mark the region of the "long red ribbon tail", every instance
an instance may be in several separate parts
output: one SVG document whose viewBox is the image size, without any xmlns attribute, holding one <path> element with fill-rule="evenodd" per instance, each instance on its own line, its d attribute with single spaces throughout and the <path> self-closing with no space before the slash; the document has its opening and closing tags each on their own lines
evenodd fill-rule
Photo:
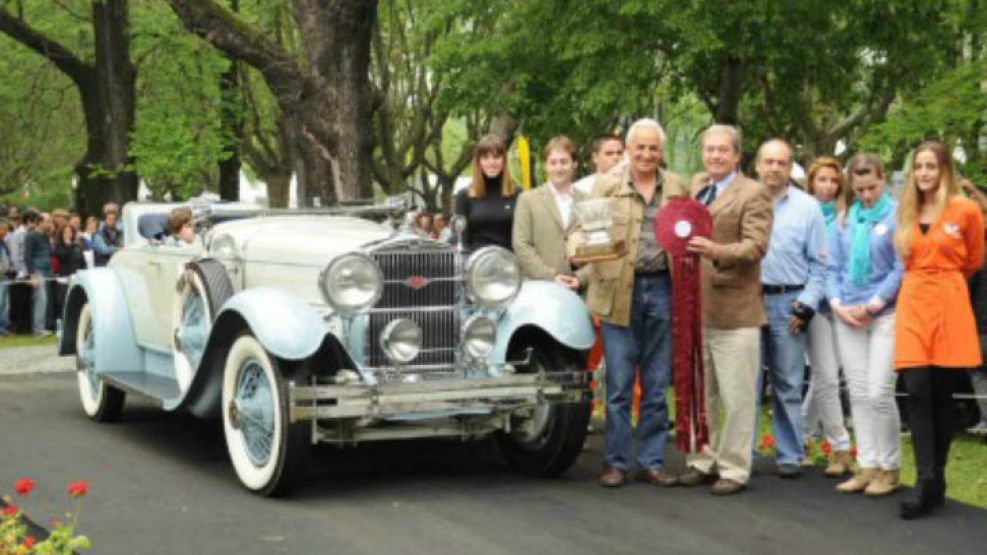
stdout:
<svg viewBox="0 0 987 555">
<path fill-rule="evenodd" d="M 672 274 L 672 308 L 673 380 L 675 396 L 676 447 L 680 452 L 695 453 L 708 443 L 709 436 L 704 394 L 704 375 L 702 351 L 702 331 L 701 300 L 699 288 L 699 261 L 696 255 L 671 256 L 675 270 Z"/>
</svg>

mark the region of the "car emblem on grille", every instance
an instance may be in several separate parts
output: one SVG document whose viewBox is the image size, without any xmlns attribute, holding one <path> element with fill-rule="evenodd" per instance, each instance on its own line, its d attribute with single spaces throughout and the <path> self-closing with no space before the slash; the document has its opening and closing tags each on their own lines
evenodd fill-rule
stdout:
<svg viewBox="0 0 987 555">
<path fill-rule="evenodd" d="M 429 281 L 425 278 L 421 276 L 416 275 L 412 275 L 406 279 L 405 284 L 412 289 L 419 290 L 428 285 Z"/>
</svg>

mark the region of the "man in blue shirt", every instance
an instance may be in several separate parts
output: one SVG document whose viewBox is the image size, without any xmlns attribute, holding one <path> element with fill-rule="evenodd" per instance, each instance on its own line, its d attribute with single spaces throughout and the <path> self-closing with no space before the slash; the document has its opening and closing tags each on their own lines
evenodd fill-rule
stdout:
<svg viewBox="0 0 987 555">
<path fill-rule="evenodd" d="M 93 237 L 93 245 L 95 264 L 98 267 L 106 266 L 112 256 L 117 250 L 123 246 L 123 230 L 118 222 L 119 208 L 116 203 L 110 202 L 103 207 L 104 222 Z"/>
<path fill-rule="evenodd" d="M 773 139 L 763 144 L 758 151 L 756 170 L 762 183 L 774 200 L 774 221 L 767 252 L 761 263 L 761 279 L 768 324 L 762 330 L 762 350 L 773 392 L 773 424 L 777 455 L 778 474 L 784 478 L 794 478 L 800 474 L 800 463 L 804 456 L 802 441 L 804 435 L 801 417 L 802 392 L 805 368 L 806 334 L 808 324 L 825 293 L 826 274 L 824 217 L 817 201 L 790 182 L 793 152 L 791 146 L 783 140 Z"/>
</svg>

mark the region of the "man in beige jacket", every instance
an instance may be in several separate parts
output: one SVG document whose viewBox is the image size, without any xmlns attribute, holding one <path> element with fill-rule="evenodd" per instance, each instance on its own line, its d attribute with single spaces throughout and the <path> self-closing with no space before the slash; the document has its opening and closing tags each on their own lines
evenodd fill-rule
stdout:
<svg viewBox="0 0 987 555">
<path fill-rule="evenodd" d="M 773 219 L 772 199 L 766 189 L 738 172 L 741 153 L 739 132 L 731 126 L 713 125 L 704 132 L 702 140 L 702 161 L 706 171 L 693 178 L 691 189 L 693 197 L 708 206 L 713 218 L 712 238 L 696 237 L 690 240 L 689 251 L 702 256 L 701 290 L 704 326 L 703 333 L 707 413 L 711 435 L 710 444 L 701 452 L 686 458 L 690 470 L 679 479 L 682 484 L 688 486 L 715 482 L 711 492 L 718 495 L 737 493 L 745 488 L 750 476 L 751 467 L 756 380 L 760 363 L 760 327 L 766 323 L 761 291 L 760 262 L 766 253 Z"/>
<path fill-rule="evenodd" d="M 544 150 L 544 157 L 547 179 L 544 185 L 521 194 L 517 201 L 512 230 L 512 248 L 519 260 L 525 279 L 550 280 L 573 290 L 578 290 L 579 286 L 566 252 L 567 237 L 576 227 L 574 205 L 585 197 L 573 188 L 572 179 L 575 166 L 575 146 L 566 136 L 558 136 L 548 142 Z"/>
<path fill-rule="evenodd" d="M 605 176 L 597 178 L 592 197 L 612 199 L 611 239 L 625 241 L 628 253 L 619 259 L 591 264 L 579 271 L 580 283 L 588 283 L 587 302 L 589 310 L 600 319 L 606 369 L 606 429 L 604 470 L 600 477 L 601 486 L 612 487 L 624 485 L 630 467 L 633 435 L 630 419 L 635 373 L 639 372 L 642 389 L 637 434 L 637 462 L 642 480 L 656 486 L 673 486 L 678 479 L 663 468 L 664 452 L 668 429 L 668 413 L 665 394 L 671 379 L 671 289 L 667 256 L 655 240 L 654 223 L 657 212 L 669 198 L 689 194 L 679 177 L 659 168 L 666 135 L 657 121 L 643 118 L 632 125 L 627 134 L 627 153 L 629 164 L 620 177 Z"/>
</svg>

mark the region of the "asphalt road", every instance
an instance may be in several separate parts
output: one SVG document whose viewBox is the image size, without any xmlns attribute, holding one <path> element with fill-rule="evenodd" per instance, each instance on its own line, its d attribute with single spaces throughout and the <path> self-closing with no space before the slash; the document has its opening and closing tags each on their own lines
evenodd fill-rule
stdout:
<svg viewBox="0 0 987 555">
<path fill-rule="evenodd" d="M 9 492 L 15 479 L 27 475 L 39 486 L 23 506 L 42 524 L 72 508 L 64 485 L 79 478 L 89 480 L 91 490 L 84 500 L 79 527 L 94 543 L 93 553 L 117 554 L 420 553 L 438 554 L 539 553 L 797 554 L 882 553 L 913 554 L 977 554 L 987 551 L 987 512 L 950 501 L 936 518 L 907 523 L 897 519 L 897 498 L 875 499 L 834 494 L 833 483 L 816 472 L 793 482 L 770 475 L 768 461 L 762 461 L 748 492 L 728 498 L 715 498 L 704 489 L 658 489 L 638 483 L 613 491 L 596 486 L 601 436 L 593 436 L 575 467 L 559 480 L 534 480 L 510 473 L 490 445 L 432 441 L 373 445 L 351 449 L 318 448 L 306 481 L 292 498 L 281 500 L 260 499 L 241 489 L 228 465 L 219 422 L 199 421 L 187 415 L 162 413 L 147 403 L 129 399 L 121 424 L 95 424 L 84 417 L 77 403 L 73 373 L 0 375 L 0 493 Z M 681 469 L 681 459 L 674 455 L 672 469 Z"/>
</svg>

